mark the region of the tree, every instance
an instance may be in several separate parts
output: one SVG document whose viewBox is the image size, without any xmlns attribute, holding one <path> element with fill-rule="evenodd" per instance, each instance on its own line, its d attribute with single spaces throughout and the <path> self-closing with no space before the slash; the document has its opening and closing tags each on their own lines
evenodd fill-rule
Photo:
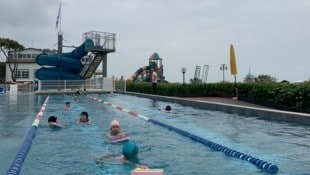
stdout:
<svg viewBox="0 0 310 175">
<path fill-rule="evenodd" d="M 0 82 L 2 85 L 5 81 L 5 69 L 6 71 L 5 67 L 5 63 L 4 62 L 0 62 Z"/>
<path fill-rule="evenodd" d="M 255 82 L 276 82 L 276 78 L 269 75 L 267 75 L 261 74 L 260 76 L 259 74 L 257 78 L 255 78 Z"/>
<path fill-rule="evenodd" d="M 245 84 L 246 83 L 250 83 L 255 82 L 256 77 L 255 76 L 251 74 L 247 74 L 245 78 L 244 79 Z"/>
<path fill-rule="evenodd" d="M 16 41 L 11 39 L 5 38 L 0 38 L 0 49 L 6 58 L 8 64 L 11 72 L 11 77 L 14 83 L 15 81 L 16 83 L 16 77 L 15 75 L 17 71 L 18 67 L 17 51 L 20 51 L 24 49 L 24 46 L 20 44 Z M 10 52 L 13 51 L 14 55 L 13 54 L 11 58 L 9 58 L 9 52 Z"/>
</svg>

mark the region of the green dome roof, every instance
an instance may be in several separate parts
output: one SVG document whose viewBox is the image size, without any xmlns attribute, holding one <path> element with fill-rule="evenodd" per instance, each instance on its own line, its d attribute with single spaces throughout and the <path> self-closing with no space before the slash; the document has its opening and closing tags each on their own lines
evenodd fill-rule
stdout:
<svg viewBox="0 0 310 175">
<path fill-rule="evenodd" d="M 162 59 L 157 52 L 155 52 L 150 56 L 149 60 L 162 60 Z"/>
</svg>

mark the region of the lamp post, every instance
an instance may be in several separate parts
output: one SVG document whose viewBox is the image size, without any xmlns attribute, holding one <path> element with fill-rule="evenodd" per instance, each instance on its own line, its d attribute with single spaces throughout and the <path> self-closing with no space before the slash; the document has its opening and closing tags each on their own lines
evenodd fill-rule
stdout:
<svg viewBox="0 0 310 175">
<path fill-rule="evenodd" d="M 182 66 L 181 71 L 183 75 L 183 84 L 185 84 L 185 74 L 187 70 L 187 68 L 183 67 Z"/>
<path fill-rule="evenodd" d="M 227 70 L 227 65 L 225 64 L 221 64 L 220 69 L 221 70 L 223 71 L 223 83 L 225 80 L 225 70 Z"/>
</svg>

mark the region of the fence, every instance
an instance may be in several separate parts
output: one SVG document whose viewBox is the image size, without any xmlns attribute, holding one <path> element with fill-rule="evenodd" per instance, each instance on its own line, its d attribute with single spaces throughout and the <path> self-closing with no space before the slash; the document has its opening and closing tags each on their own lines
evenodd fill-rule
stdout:
<svg viewBox="0 0 310 175">
<path fill-rule="evenodd" d="M 30 84 L 17 84 L 17 89 L 15 90 L 18 90 L 20 92 L 33 92 L 34 90 L 34 86 L 36 86 L 32 83 Z M 5 92 L 10 92 L 12 87 L 11 85 L 16 85 L 14 84 L 0 84 L 0 94 L 7 93 Z"/>
<path fill-rule="evenodd" d="M 84 91 L 93 92 L 109 92 L 117 90 L 118 91 L 125 91 L 125 81 L 119 81 L 115 82 L 113 78 L 95 78 L 97 79 L 77 80 L 41 80 L 36 82 L 37 86 L 36 88 L 35 86 L 35 91 L 39 92 L 79 92 L 83 93 Z"/>
<path fill-rule="evenodd" d="M 20 92 L 36 92 L 41 93 L 60 92 L 62 93 L 67 92 L 79 92 L 83 91 L 96 92 L 101 92 L 122 91 L 126 91 L 126 81 L 124 80 L 116 80 L 115 81 L 113 77 L 111 78 L 101 78 L 82 80 L 37 80 L 33 83 L 27 84 L 17 84 L 17 91 Z M 10 84 L 0 84 L 0 94 L 7 92 L 10 92 Z"/>
</svg>

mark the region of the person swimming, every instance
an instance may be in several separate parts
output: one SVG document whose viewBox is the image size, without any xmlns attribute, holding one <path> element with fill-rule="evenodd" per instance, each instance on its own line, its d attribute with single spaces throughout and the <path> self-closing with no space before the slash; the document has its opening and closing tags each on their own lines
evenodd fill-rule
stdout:
<svg viewBox="0 0 310 175">
<path fill-rule="evenodd" d="M 71 109 L 71 103 L 70 102 L 66 102 L 65 105 L 66 110 L 67 109 Z"/>
<path fill-rule="evenodd" d="M 110 131 L 107 135 L 108 139 L 112 142 L 118 142 L 125 141 L 130 139 L 130 137 L 128 133 L 122 131 L 120 127 L 120 124 L 118 120 L 113 120 L 110 124 Z"/>
<path fill-rule="evenodd" d="M 165 109 L 167 111 L 171 111 L 172 110 L 170 105 L 167 105 Z"/>
<path fill-rule="evenodd" d="M 78 122 L 76 123 L 90 123 L 89 116 L 88 118 L 88 113 L 86 111 L 82 111 L 84 112 L 81 112 L 80 116 L 78 117 L 76 121 Z"/>
<path fill-rule="evenodd" d="M 120 125 L 119 121 L 115 120 L 113 120 L 110 124 L 110 136 L 116 136 L 120 134 L 121 132 Z"/>
<path fill-rule="evenodd" d="M 142 169 L 149 169 L 148 166 L 139 164 L 138 155 L 139 151 L 139 147 L 137 146 L 135 142 L 131 141 L 127 141 L 123 144 L 122 149 L 122 154 L 121 156 L 117 156 L 107 155 L 100 158 L 97 158 L 95 159 L 97 163 L 116 162 L 120 162 L 135 166 Z"/>
<path fill-rule="evenodd" d="M 74 94 L 73 95 L 73 100 L 77 102 L 79 101 L 78 97 Z"/>
<path fill-rule="evenodd" d="M 48 119 L 48 123 L 50 127 L 55 127 L 53 126 L 64 128 L 65 126 L 60 122 L 58 120 L 56 116 L 50 116 Z"/>
<path fill-rule="evenodd" d="M 124 160 L 130 161 L 136 159 L 139 152 L 139 148 L 138 147 L 135 143 L 136 142 L 130 141 L 128 141 L 124 143 L 122 148 L 122 152 Z"/>
</svg>

